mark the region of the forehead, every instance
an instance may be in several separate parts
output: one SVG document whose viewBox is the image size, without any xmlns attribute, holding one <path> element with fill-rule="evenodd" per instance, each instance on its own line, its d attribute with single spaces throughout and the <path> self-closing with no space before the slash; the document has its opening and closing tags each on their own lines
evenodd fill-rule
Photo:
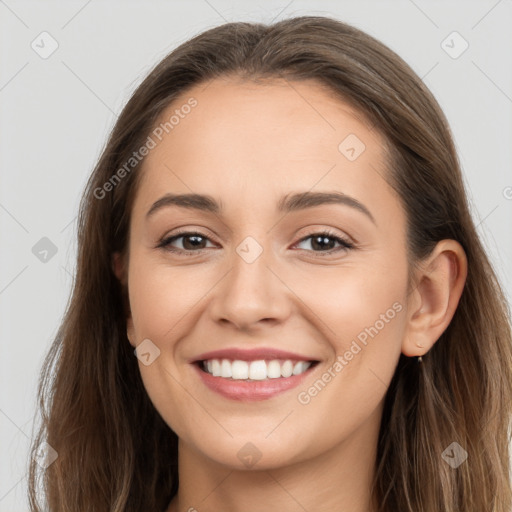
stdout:
<svg viewBox="0 0 512 512">
<path fill-rule="evenodd" d="M 163 112 L 152 135 L 156 145 L 146 157 L 142 167 L 143 174 L 138 195 L 145 206 L 167 191 L 207 193 L 248 205 L 252 202 L 262 207 L 262 197 L 274 201 L 284 193 L 294 190 L 333 189 L 354 195 L 360 194 L 372 184 L 378 190 L 378 180 L 382 181 L 386 158 L 385 142 L 382 136 L 370 126 L 362 114 L 315 81 L 294 82 L 275 80 L 258 83 L 236 79 L 221 78 L 196 86 L 180 96 Z"/>
</svg>

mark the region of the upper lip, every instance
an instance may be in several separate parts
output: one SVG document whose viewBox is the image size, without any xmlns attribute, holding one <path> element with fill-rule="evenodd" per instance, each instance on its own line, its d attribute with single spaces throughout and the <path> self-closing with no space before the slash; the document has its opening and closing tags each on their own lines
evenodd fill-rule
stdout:
<svg viewBox="0 0 512 512">
<path fill-rule="evenodd" d="M 275 359 L 305 361 L 316 361 L 316 359 L 311 357 L 298 354 L 287 351 L 271 348 L 262 347 L 262 348 L 245 349 L 239 348 L 228 348 L 206 352 L 191 359 L 190 362 L 197 362 L 206 360 L 219 359 L 242 360 L 248 361 L 259 360 L 270 360 Z"/>
</svg>

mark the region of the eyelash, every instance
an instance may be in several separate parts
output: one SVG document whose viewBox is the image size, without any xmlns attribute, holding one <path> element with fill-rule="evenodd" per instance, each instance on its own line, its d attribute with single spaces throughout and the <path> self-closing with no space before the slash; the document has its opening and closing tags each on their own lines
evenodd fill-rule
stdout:
<svg viewBox="0 0 512 512">
<path fill-rule="evenodd" d="M 323 251 L 306 250 L 306 251 L 315 253 L 315 256 L 323 257 L 325 255 L 331 255 L 340 251 L 347 251 L 356 248 L 354 244 L 343 238 L 328 230 L 324 230 L 319 232 L 313 232 L 299 240 L 296 245 L 310 238 L 319 237 L 325 237 L 330 238 L 341 245 L 340 247 Z M 169 237 L 165 237 L 158 243 L 157 248 L 172 252 L 184 256 L 200 254 L 208 248 L 204 248 L 195 250 L 189 250 L 181 249 L 170 246 L 170 243 L 180 238 L 185 238 L 188 236 L 198 236 L 207 240 L 212 241 L 206 236 L 199 232 L 182 231 L 176 233 Z"/>
</svg>

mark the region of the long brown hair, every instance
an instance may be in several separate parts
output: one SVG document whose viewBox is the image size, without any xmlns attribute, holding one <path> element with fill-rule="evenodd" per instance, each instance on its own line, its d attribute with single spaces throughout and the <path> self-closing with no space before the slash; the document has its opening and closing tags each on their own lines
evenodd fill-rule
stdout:
<svg viewBox="0 0 512 512">
<path fill-rule="evenodd" d="M 164 510 L 178 490 L 177 438 L 152 405 L 141 380 L 136 358 L 126 336 L 126 290 L 112 272 L 111 259 L 114 251 L 126 251 L 131 207 L 137 188 L 140 163 L 128 169 L 118 181 L 112 181 L 113 176 L 145 142 L 166 106 L 193 86 L 221 76 L 234 75 L 248 80 L 283 78 L 294 81 L 313 79 L 353 106 L 383 134 L 388 146 L 388 179 L 398 193 L 407 215 L 409 259 L 412 265 L 426 256 L 441 239 L 456 239 L 465 250 L 468 261 L 468 276 L 457 310 L 448 328 L 424 357 L 422 365 L 402 354 L 386 396 L 379 438 L 376 473 L 372 492 L 381 512 L 510 512 L 512 506 L 509 449 L 512 403 L 512 347 L 510 315 L 504 295 L 483 248 L 470 215 L 461 172 L 448 124 L 434 97 L 407 64 L 386 46 L 359 30 L 329 17 L 303 16 L 271 24 L 229 23 L 209 30 L 189 40 L 165 57 L 140 85 L 122 111 L 88 183 L 80 207 L 78 226 L 78 261 L 72 295 L 62 323 L 42 369 L 39 390 L 41 425 L 33 439 L 32 456 L 44 440 L 59 454 L 56 460 L 43 471 L 34 458 L 30 464 L 29 493 L 32 512 L 39 511 L 38 488 L 51 512 L 70 512 Z M 468 453 L 468 460 L 455 469 L 445 462 L 443 454 L 455 442 Z"/>
</svg>

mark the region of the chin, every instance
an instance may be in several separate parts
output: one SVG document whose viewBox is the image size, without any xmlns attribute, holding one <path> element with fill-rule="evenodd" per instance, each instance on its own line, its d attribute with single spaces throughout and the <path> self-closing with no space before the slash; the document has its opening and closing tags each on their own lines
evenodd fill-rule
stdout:
<svg viewBox="0 0 512 512">
<path fill-rule="evenodd" d="M 262 470 L 270 470 L 279 468 L 299 462 L 307 456 L 302 452 L 297 450 L 298 446 L 289 439 L 285 440 L 278 438 L 272 441 L 266 440 L 259 440 L 261 436 L 255 436 L 253 441 L 248 435 L 231 438 L 222 443 L 217 439 L 203 446 L 195 445 L 195 451 L 202 457 L 209 459 L 214 463 L 219 464 L 231 470 Z M 205 444 L 204 437 L 201 444 Z"/>
</svg>

